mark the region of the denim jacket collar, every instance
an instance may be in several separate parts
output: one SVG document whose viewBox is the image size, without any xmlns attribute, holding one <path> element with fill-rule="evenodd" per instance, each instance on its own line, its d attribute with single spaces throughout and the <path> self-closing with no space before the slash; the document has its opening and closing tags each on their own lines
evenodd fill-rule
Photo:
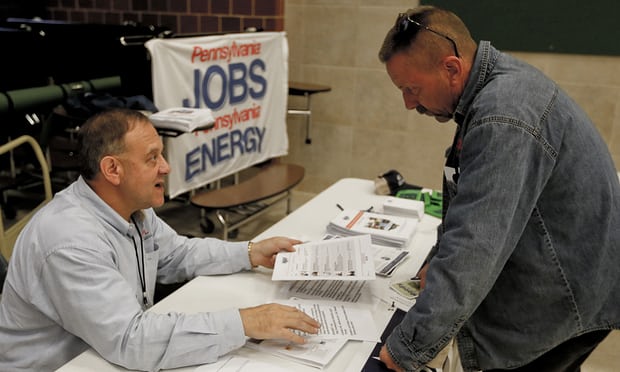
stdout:
<svg viewBox="0 0 620 372">
<path fill-rule="evenodd" d="M 463 124 L 465 116 L 473 100 L 482 88 L 491 71 L 492 71 L 499 55 L 499 51 L 496 49 L 491 47 L 491 43 L 488 41 L 481 41 L 479 44 L 468 80 L 459 101 L 455 112 L 454 119 L 459 125 Z"/>
</svg>

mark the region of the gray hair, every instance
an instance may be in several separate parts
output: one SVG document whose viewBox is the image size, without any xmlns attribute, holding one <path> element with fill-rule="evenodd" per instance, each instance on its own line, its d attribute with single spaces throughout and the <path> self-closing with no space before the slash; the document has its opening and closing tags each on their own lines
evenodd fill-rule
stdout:
<svg viewBox="0 0 620 372">
<path fill-rule="evenodd" d="M 429 59 L 437 61 L 449 54 L 453 53 L 453 48 L 450 42 L 430 32 L 420 32 L 423 30 L 399 32 L 399 24 L 394 24 L 389 30 L 386 36 L 378 54 L 380 61 L 384 63 L 390 60 L 394 55 L 402 52 L 409 53 L 416 51 L 421 51 L 427 55 Z M 452 12 L 432 6 L 420 6 L 416 8 L 407 10 L 406 15 L 420 24 L 449 37 L 454 41 L 461 57 L 471 58 L 475 52 L 477 44 L 472 38 L 468 29 L 461 19 Z"/>
<path fill-rule="evenodd" d="M 100 172 L 100 162 L 103 157 L 110 155 L 116 155 L 126 151 L 124 137 L 138 122 L 149 122 L 149 120 L 145 115 L 138 111 L 121 108 L 115 108 L 98 113 L 87 120 L 80 128 L 78 132 L 78 158 L 81 176 L 87 180 L 91 180 Z"/>
</svg>

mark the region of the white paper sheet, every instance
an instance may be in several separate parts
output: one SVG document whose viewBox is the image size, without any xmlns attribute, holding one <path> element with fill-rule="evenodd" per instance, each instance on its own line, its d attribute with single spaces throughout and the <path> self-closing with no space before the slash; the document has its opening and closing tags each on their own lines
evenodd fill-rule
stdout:
<svg viewBox="0 0 620 372">
<path fill-rule="evenodd" d="M 295 307 L 309 315 L 318 321 L 321 325 L 319 332 L 316 336 L 327 338 L 339 338 L 364 341 L 379 342 L 380 336 L 371 313 L 370 309 L 360 307 L 346 303 L 333 301 L 311 300 L 293 298 L 288 301 L 280 303 Z"/>
<path fill-rule="evenodd" d="M 296 252 L 284 252 L 278 253 L 271 280 L 375 280 L 375 269 L 370 235 L 357 236 L 330 240 L 324 240 L 296 245 Z"/>
<path fill-rule="evenodd" d="M 209 364 L 202 365 L 196 368 L 193 372 L 285 372 L 289 371 L 274 364 L 258 361 L 243 357 L 233 355 L 222 358 L 216 362 Z"/>
<path fill-rule="evenodd" d="M 249 339 L 246 343 L 246 347 L 276 355 L 280 357 L 318 368 L 323 368 L 329 363 L 346 343 L 347 339 L 326 339 L 319 337 L 307 337 L 305 344 L 296 344 L 286 340 L 263 340 Z"/>
<path fill-rule="evenodd" d="M 357 303 L 363 294 L 363 289 L 367 281 L 353 281 L 319 280 L 317 281 L 295 281 L 288 289 L 288 293 L 290 297 L 311 298 L 316 298 L 339 301 Z"/>
</svg>

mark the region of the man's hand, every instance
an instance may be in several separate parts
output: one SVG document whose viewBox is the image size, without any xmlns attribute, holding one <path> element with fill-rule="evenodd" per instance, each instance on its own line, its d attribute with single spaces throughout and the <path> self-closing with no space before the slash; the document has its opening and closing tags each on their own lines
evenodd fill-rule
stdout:
<svg viewBox="0 0 620 372">
<path fill-rule="evenodd" d="M 387 368 L 394 371 L 401 372 L 403 371 L 393 360 L 390 355 L 385 345 L 383 345 L 380 351 L 379 357 L 381 361 L 385 364 Z"/>
<path fill-rule="evenodd" d="M 282 251 L 286 251 L 290 252 L 295 251 L 294 245 L 302 243 L 301 241 L 284 237 L 274 237 L 253 243 L 250 253 L 250 263 L 254 266 L 260 265 L 269 268 L 274 268 L 276 254 Z"/>
<path fill-rule="evenodd" d="M 315 320 L 297 308 L 280 304 L 273 303 L 239 310 L 246 336 L 258 339 L 285 339 L 300 344 L 304 344 L 306 339 L 292 331 L 294 330 L 317 335 L 320 324 Z"/>
<path fill-rule="evenodd" d="M 419 278 L 420 278 L 420 290 L 423 290 L 425 286 L 426 279 L 426 275 L 429 267 L 429 263 L 425 263 L 416 276 Z"/>
</svg>

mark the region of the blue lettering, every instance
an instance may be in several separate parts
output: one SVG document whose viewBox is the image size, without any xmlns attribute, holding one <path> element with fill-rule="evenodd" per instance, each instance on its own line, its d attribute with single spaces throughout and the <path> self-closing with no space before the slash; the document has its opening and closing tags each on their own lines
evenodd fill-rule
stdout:
<svg viewBox="0 0 620 372">
<path fill-rule="evenodd" d="M 186 154 L 186 157 L 185 161 L 186 165 L 185 180 L 189 180 L 197 174 L 199 173 L 200 169 L 194 169 L 194 166 L 200 165 L 200 158 L 195 155 L 199 155 L 199 148 L 195 148 Z"/>
<path fill-rule="evenodd" d="M 193 178 L 208 171 L 210 167 L 215 167 L 220 163 L 235 157 L 250 153 L 262 151 L 262 145 L 267 128 L 252 127 L 248 127 L 243 130 L 235 129 L 211 139 L 210 143 L 203 143 L 198 147 L 186 153 L 185 160 L 185 181 L 188 182 Z"/>
<path fill-rule="evenodd" d="M 254 99 L 258 99 L 264 97 L 266 93 L 268 83 L 266 79 L 261 75 L 256 73 L 256 69 L 260 68 L 263 73 L 266 69 L 265 63 L 260 59 L 255 59 L 251 64 L 249 70 L 249 74 L 250 80 L 256 83 L 263 88 L 260 90 L 256 90 L 252 86 L 249 91 L 250 96 Z"/>
<path fill-rule="evenodd" d="M 226 100 L 227 85 L 227 81 L 226 72 L 218 65 L 211 65 L 207 70 L 202 84 L 203 98 L 206 106 L 210 109 L 216 111 L 223 106 Z M 214 100 L 211 99 L 210 94 L 212 91 L 208 88 L 211 87 L 213 82 L 218 76 L 221 80 L 221 89 L 219 92 L 219 96 Z"/>
<path fill-rule="evenodd" d="M 235 148 L 238 148 L 239 153 L 242 155 L 245 153 L 244 144 L 244 139 L 241 134 L 242 133 L 238 130 L 233 130 L 235 131 L 231 131 L 230 136 L 231 150 L 233 157 L 235 153 Z"/>
<path fill-rule="evenodd" d="M 199 69 L 194 69 L 194 101 L 195 103 L 193 108 L 199 108 L 200 106 L 200 81 L 201 77 Z M 188 98 L 186 98 L 182 100 L 182 107 L 192 107 Z"/>
<path fill-rule="evenodd" d="M 216 144 L 218 151 L 217 150 L 218 156 L 218 162 L 220 162 L 224 160 L 226 160 L 232 157 L 230 151 L 227 151 L 229 147 L 229 137 L 228 139 L 229 134 L 227 132 L 216 137 L 217 144 Z"/>
<path fill-rule="evenodd" d="M 229 88 L 230 104 L 235 105 L 240 103 L 246 100 L 248 87 L 246 82 L 247 70 L 245 64 L 241 63 L 233 63 L 229 65 Z"/>
<path fill-rule="evenodd" d="M 200 108 L 203 101 L 205 106 L 214 111 L 221 109 L 228 101 L 230 105 L 238 105 L 246 101 L 250 97 L 253 99 L 261 99 L 266 95 L 268 87 L 268 82 L 263 75 L 266 70 L 266 65 L 264 61 L 260 59 L 255 59 L 247 66 L 243 63 L 232 63 L 228 65 L 228 72 L 221 65 L 212 65 L 207 68 L 203 78 L 199 69 L 193 69 L 193 106 L 191 98 L 186 98 L 182 99 L 182 106 L 187 107 Z"/>
<path fill-rule="evenodd" d="M 254 127 L 250 127 L 245 131 L 244 138 L 246 144 L 245 148 L 247 152 L 261 152 L 262 144 L 266 128 L 262 128 Z"/>
<path fill-rule="evenodd" d="M 211 165 L 215 165 L 218 161 L 216 157 L 215 144 L 215 139 L 212 139 L 212 144 L 213 150 L 210 150 L 209 147 L 203 144 L 202 147 L 202 165 L 201 169 L 203 173 L 206 169 L 206 160 L 208 160 Z"/>
</svg>

